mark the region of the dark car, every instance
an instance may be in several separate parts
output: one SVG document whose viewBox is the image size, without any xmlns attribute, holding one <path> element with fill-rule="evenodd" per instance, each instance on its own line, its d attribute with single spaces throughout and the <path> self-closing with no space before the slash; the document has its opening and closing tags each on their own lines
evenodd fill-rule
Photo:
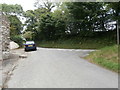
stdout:
<svg viewBox="0 0 120 90">
<path fill-rule="evenodd" d="M 26 41 L 25 45 L 24 43 L 25 47 L 24 50 L 25 48 L 25 51 L 33 50 L 37 50 L 36 45 L 34 41 Z"/>
</svg>

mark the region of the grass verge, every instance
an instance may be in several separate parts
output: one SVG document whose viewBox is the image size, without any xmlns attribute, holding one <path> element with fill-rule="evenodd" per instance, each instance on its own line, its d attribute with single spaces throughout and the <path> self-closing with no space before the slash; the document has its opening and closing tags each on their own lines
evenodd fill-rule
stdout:
<svg viewBox="0 0 120 90">
<path fill-rule="evenodd" d="M 79 37 L 75 38 L 71 38 L 63 40 L 53 41 L 40 41 L 42 42 L 38 41 L 37 42 L 37 46 L 47 48 L 57 48 L 72 49 L 98 49 L 102 48 L 106 46 L 109 46 L 114 45 L 115 41 L 113 40 L 111 40 L 107 38 L 108 39 L 104 38 L 88 38 L 90 37 L 86 38 L 87 37 L 83 38 L 77 38 Z"/>
<path fill-rule="evenodd" d="M 99 65 L 110 70 L 117 72 L 119 71 L 118 68 L 119 66 L 120 68 L 120 64 L 118 64 L 118 46 L 116 45 L 112 45 L 114 46 L 108 46 L 101 49 L 97 51 L 91 52 L 88 56 L 84 57 L 86 59 L 92 63 Z"/>
<path fill-rule="evenodd" d="M 63 38 L 59 38 L 58 40 L 45 41 L 41 40 L 43 41 L 35 41 L 37 42 L 37 46 L 47 48 L 58 48 L 73 49 L 96 49 L 105 48 L 103 47 L 114 45 L 116 42 L 116 33 L 115 31 L 112 31 L 108 32 L 97 32 L 92 36 L 87 36 L 73 35 L 74 36 L 69 35 Z"/>
</svg>

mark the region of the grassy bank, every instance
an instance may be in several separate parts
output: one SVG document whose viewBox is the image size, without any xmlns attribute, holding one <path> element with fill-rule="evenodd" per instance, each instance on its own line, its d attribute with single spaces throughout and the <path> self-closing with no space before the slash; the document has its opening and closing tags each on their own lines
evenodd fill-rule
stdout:
<svg viewBox="0 0 120 90">
<path fill-rule="evenodd" d="M 86 57 L 84 58 L 86 59 L 92 63 L 96 64 L 108 69 L 113 71 L 118 72 L 118 46 L 116 45 L 112 45 L 114 46 L 108 46 L 101 49 L 97 51 L 92 52 Z"/>
<path fill-rule="evenodd" d="M 72 39 L 65 40 L 51 41 L 47 41 L 37 42 L 37 44 L 39 47 L 50 48 L 58 48 L 73 49 L 98 49 L 102 48 L 106 46 L 110 46 L 115 44 L 115 41 L 112 41 L 108 39 L 104 39 L 98 38 L 99 39 L 95 38 L 97 39 L 91 38 L 84 38 L 80 40 L 80 38 L 78 39 L 79 38 L 75 39 L 76 38 Z"/>
<path fill-rule="evenodd" d="M 114 45 L 116 42 L 116 38 L 115 33 L 117 33 L 112 31 L 110 32 L 103 32 L 95 33 L 94 36 L 83 36 L 77 35 L 71 36 L 67 36 L 62 39 L 51 41 L 37 41 L 37 45 L 40 47 L 53 48 L 59 48 L 74 49 L 96 49 L 105 48 L 103 47 Z"/>
<path fill-rule="evenodd" d="M 95 42 L 97 43 L 92 42 L 94 41 L 89 41 L 89 44 L 88 42 L 88 41 L 87 41 L 83 43 L 82 42 L 78 43 L 73 43 L 72 40 L 70 41 L 64 41 L 58 42 L 60 41 L 54 42 L 55 41 L 51 42 L 47 41 L 48 42 L 42 42 L 36 45 L 40 46 L 38 47 L 51 48 L 58 48 L 71 49 L 97 49 L 102 48 L 106 46 L 110 46 L 108 45 L 107 45 L 103 43 L 103 44 Z M 61 44 L 61 42 L 62 42 L 62 43 Z"/>
</svg>

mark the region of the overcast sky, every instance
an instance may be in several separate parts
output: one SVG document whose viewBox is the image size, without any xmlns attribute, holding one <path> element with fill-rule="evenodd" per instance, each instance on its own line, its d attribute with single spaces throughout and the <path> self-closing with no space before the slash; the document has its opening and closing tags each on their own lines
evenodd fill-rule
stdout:
<svg viewBox="0 0 120 90">
<path fill-rule="evenodd" d="M 23 8 L 24 11 L 33 9 L 32 10 L 35 9 L 34 4 L 36 0 L 0 0 L 0 3 L 6 3 L 6 4 L 20 4 Z M 64 1 L 65 2 L 65 1 L 68 1 L 69 2 L 69 1 L 84 1 L 84 0 L 48 0 L 53 2 L 60 2 L 60 1 Z M 109 0 L 109 1 L 120 1 L 120 0 Z M 89 0 L 89 1 L 95 1 L 95 0 Z M 40 1 L 45 1 L 45 0 L 40 0 Z M 105 0 L 106 2 L 107 0 Z M 85 1 L 87 1 L 85 0 Z M 100 0 L 99 1 L 100 1 Z"/>
<path fill-rule="evenodd" d="M 34 2 L 37 0 L 0 0 L 0 3 L 13 4 L 19 4 L 24 8 L 22 9 L 26 11 L 27 10 L 31 10 L 32 9 L 33 11 L 34 7 Z"/>
</svg>

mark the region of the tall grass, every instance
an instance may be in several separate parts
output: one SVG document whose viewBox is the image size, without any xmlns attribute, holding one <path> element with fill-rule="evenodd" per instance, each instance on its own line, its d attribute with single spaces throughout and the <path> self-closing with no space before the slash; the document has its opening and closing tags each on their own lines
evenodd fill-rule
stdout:
<svg viewBox="0 0 120 90">
<path fill-rule="evenodd" d="M 86 38 L 86 37 L 82 39 L 80 38 L 72 38 L 64 40 L 65 39 L 61 40 L 61 39 L 57 41 L 41 41 L 37 42 L 37 45 L 40 47 L 55 48 L 59 48 L 74 49 L 98 49 L 102 48 L 106 46 L 110 46 L 115 44 L 115 41 L 114 40 L 112 41 L 108 39 L 102 38 Z"/>
<path fill-rule="evenodd" d="M 115 44 L 116 42 L 116 35 L 115 31 L 111 31 L 107 32 L 97 32 L 92 36 L 81 36 L 81 34 L 79 35 L 75 35 L 73 36 L 69 35 L 63 38 L 57 39 L 59 40 L 44 41 L 37 41 L 38 45 L 38 46 L 42 47 L 53 48 L 67 48 L 68 50 L 68 48 L 72 49 L 70 48 L 77 49 L 98 49 L 102 48 L 106 46 L 110 46 Z"/>
<path fill-rule="evenodd" d="M 118 72 L 118 69 L 120 65 L 119 66 L 118 59 L 118 46 L 116 45 L 112 45 L 114 46 L 108 46 L 101 49 L 97 51 L 92 52 L 87 56 L 84 58 L 90 61 L 91 62 L 106 68 L 116 72 Z"/>
</svg>

